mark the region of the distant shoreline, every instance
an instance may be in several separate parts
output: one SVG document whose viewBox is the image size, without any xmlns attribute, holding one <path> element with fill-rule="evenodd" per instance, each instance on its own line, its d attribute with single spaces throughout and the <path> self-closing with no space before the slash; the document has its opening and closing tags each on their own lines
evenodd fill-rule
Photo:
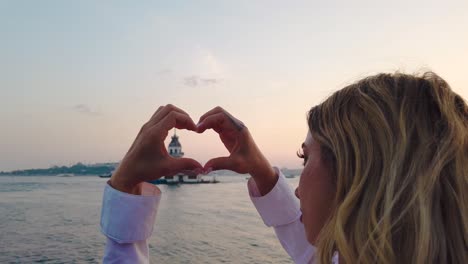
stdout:
<svg viewBox="0 0 468 264">
<path fill-rule="evenodd" d="M 0 176 L 58 176 L 64 174 L 71 174 L 74 176 L 95 176 L 111 174 L 115 170 L 119 163 L 105 163 L 93 164 L 87 165 L 82 163 L 78 163 L 69 167 L 65 166 L 54 166 L 49 168 L 43 169 L 37 169 L 17 170 L 6 172 L 0 172 Z M 291 175 L 297 176 L 301 174 L 302 169 L 295 169 L 281 168 L 281 170 L 286 176 Z M 232 175 L 236 175 L 237 173 L 227 170 L 216 171 L 216 176 Z M 243 173 L 238 175 L 244 175 Z"/>
<path fill-rule="evenodd" d="M 78 163 L 69 167 L 65 166 L 54 166 L 49 168 L 43 169 L 38 169 L 16 170 L 8 172 L 0 172 L 0 176 L 58 176 L 64 174 L 71 174 L 75 176 L 93 176 L 99 175 L 108 174 L 115 170 L 118 163 L 106 163 L 87 165 L 80 163 Z"/>
</svg>

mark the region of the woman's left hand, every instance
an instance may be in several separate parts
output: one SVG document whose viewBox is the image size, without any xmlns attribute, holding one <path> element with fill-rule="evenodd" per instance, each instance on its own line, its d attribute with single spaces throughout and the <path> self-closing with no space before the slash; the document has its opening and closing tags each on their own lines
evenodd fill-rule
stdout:
<svg viewBox="0 0 468 264">
<path fill-rule="evenodd" d="M 139 190 L 138 186 L 141 182 L 155 180 L 164 176 L 171 176 L 183 171 L 191 171 L 197 174 L 202 171 L 203 166 L 193 159 L 185 158 L 177 158 L 171 157 L 168 153 L 164 143 L 169 131 L 173 128 L 184 129 L 195 131 L 196 125 L 186 112 L 170 104 L 168 105 L 159 107 L 158 109 L 147 123 L 143 125 L 135 140 L 110 180 L 110 185 L 114 188 L 121 191 L 134 194 L 139 194 Z"/>
</svg>

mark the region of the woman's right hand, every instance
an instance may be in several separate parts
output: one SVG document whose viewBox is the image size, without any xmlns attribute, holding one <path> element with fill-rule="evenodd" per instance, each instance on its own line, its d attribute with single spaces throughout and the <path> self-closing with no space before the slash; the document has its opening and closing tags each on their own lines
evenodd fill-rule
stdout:
<svg viewBox="0 0 468 264">
<path fill-rule="evenodd" d="M 220 107 L 216 107 L 203 115 L 200 119 L 197 128 L 197 133 L 202 133 L 207 129 L 212 129 L 218 133 L 222 142 L 230 153 L 229 157 L 219 157 L 209 160 L 204 167 L 205 171 L 218 170 L 225 169 L 234 171 L 238 173 L 249 173 L 254 179 L 261 194 L 263 195 L 269 192 L 275 185 L 278 177 L 276 173 L 255 143 L 250 133 L 245 125 L 226 111 Z"/>
<path fill-rule="evenodd" d="M 110 180 L 111 186 L 118 190 L 129 193 L 135 194 L 139 194 L 139 189 L 138 187 L 141 182 L 155 180 L 163 176 L 170 176 L 180 172 L 191 173 L 197 174 L 202 171 L 202 166 L 195 160 L 187 158 L 175 158 L 170 156 L 163 142 L 172 128 L 185 129 L 195 131 L 196 127 L 193 121 L 186 112 L 170 104 L 168 105 L 159 107 L 148 122 L 143 126 L 129 150 L 112 176 Z"/>
</svg>

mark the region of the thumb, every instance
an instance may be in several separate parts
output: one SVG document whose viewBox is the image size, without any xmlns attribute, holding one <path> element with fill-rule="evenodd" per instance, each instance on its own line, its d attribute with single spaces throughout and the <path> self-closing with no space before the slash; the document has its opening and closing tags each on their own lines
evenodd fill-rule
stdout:
<svg viewBox="0 0 468 264">
<path fill-rule="evenodd" d="M 214 158 L 210 160 L 205 164 L 204 169 L 205 171 L 216 170 L 220 170 L 225 169 L 235 171 L 237 172 L 237 166 L 236 166 L 234 161 L 229 157 L 217 157 L 219 158 Z"/>
<path fill-rule="evenodd" d="M 195 172 L 193 173 L 198 174 L 202 171 L 203 167 L 199 162 L 193 159 L 187 158 L 172 158 L 168 163 L 168 168 L 170 168 L 171 172 L 171 174 L 176 174 L 179 172 Z"/>
</svg>

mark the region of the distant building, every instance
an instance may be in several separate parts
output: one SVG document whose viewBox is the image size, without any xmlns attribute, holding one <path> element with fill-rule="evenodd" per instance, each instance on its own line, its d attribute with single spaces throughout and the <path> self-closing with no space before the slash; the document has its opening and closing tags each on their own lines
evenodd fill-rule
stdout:
<svg viewBox="0 0 468 264">
<path fill-rule="evenodd" d="M 169 154 L 173 157 L 178 158 L 180 158 L 184 156 L 184 154 L 182 151 L 182 147 L 179 141 L 179 137 L 176 135 L 176 131 L 174 129 L 174 135 L 172 136 L 171 141 L 168 147 Z"/>
<path fill-rule="evenodd" d="M 168 184 L 173 183 L 197 183 L 202 182 L 202 175 L 186 175 L 182 173 L 179 173 L 173 176 L 166 176 L 162 178 L 165 179 Z M 169 143 L 168 150 L 169 155 L 175 158 L 181 158 L 184 156 L 184 152 L 182 151 L 182 147 L 179 141 L 179 137 L 176 134 L 176 130 L 174 130 L 174 134 L 171 139 L 171 142 Z"/>
</svg>

